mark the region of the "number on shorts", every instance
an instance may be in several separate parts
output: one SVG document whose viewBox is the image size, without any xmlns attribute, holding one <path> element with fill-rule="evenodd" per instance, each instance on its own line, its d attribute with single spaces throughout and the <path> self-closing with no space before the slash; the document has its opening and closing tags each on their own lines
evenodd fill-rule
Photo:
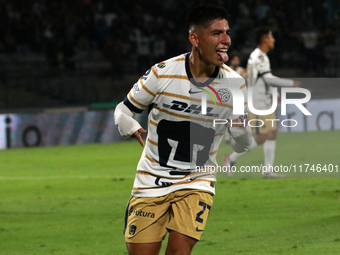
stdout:
<svg viewBox="0 0 340 255">
<path fill-rule="evenodd" d="M 206 208 L 209 210 L 210 213 L 211 206 L 205 203 L 206 202 L 199 201 L 199 205 L 203 207 L 203 209 L 199 212 L 198 212 L 196 217 L 196 221 L 200 223 L 203 223 L 203 219 L 199 217 L 205 212 Z"/>
</svg>

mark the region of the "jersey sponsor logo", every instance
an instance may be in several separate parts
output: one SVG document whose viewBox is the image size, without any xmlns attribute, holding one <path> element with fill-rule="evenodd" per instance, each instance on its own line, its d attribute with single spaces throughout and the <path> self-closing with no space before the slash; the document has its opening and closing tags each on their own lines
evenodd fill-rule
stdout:
<svg viewBox="0 0 340 255">
<path fill-rule="evenodd" d="M 222 102 L 227 102 L 230 98 L 230 91 L 227 89 L 221 89 L 217 91 L 218 94 L 221 99 Z"/>
<path fill-rule="evenodd" d="M 165 62 L 161 62 L 157 64 L 157 67 L 162 68 L 164 68 L 166 66 Z"/>
<path fill-rule="evenodd" d="M 142 210 L 139 210 L 131 208 L 129 211 L 129 216 L 133 215 L 143 217 L 147 217 L 154 218 L 155 216 L 155 214 L 150 212 L 146 212 Z"/>
<path fill-rule="evenodd" d="M 189 94 L 193 94 L 205 92 L 203 90 L 199 91 L 192 91 L 192 89 L 190 89 L 189 92 Z"/>
<path fill-rule="evenodd" d="M 187 103 L 175 100 L 173 100 L 171 105 L 170 105 L 163 103 L 163 107 L 171 109 L 177 111 L 184 112 L 192 114 L 200 114 L 202 109 L 203 108 L 199 105 L 195 104 L 188 105 Z M 206 116 L 214 117 L 218 117 L 220 115 L 218 114 L 209 113 L 215 108 L 211 107 L 207 107 L 207 112 Z"/>
</svg>

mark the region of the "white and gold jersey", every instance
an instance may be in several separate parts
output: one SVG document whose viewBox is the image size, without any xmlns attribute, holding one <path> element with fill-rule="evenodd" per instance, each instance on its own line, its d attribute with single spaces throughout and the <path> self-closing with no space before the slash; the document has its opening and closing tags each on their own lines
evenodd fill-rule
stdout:
<svg viewBox="0 0 340 255">
<path fill-rule="evenodd" d="M 272 75 L 271 71 L 270 62 L 268 56 L 260 48 L 256 48 L 251 54 L 248 60 L 247 70 L 248 74 L 248 78 L 247 83 L 248 87 L 252 86 L 252 92 L 253 106 L 258 110 L 270 109 L 272 105 L 272 97 L 273 91 L 272 86 L 279 87 L 290 87 L 294 86 L 294 81 L 290 79 L 286 79 L 277 77 Z"/>
<path fill-rule="evenodd" d="M 148 130 L 145 147 L 137 167 L 137 171 L 132 192 L 132 196 L 143 197 L 155 197 L 162 196 L 181 189 L 196 189 L 208 191 L 214 194 L 214 184 L 216 180 L 216 171 L 210 171 L 216 167 L 216 154 L 227 125 L 214 125 L 213 119 L 232 119 L 233 97 L 230 87 L 239 89 L 244 97 L 244 114 L 247 114 L 247 95 L 245 81 L 241 76 L 225 65 L 217 67 L 211 78 L 201 83 L 193 79 L 189 67 L 189 52 L 170 59 L 152 66 L 136 83 L 125 98 L 124 103 L 132 112 L 140 113 L 145 109 L 149 109 L 148 122 Z M 207 100 L 206 115 L 202 114 L 201 96 L 206 94 Z M 197 171 L 198 167 L 204 167 L 202 171 Z"/>
<path fill-rule="evenodd" d="M 269 109 L 272 104 L 272 89 L 270 85 L 264 81 L 263 75 L 267 73 L 271 73 L 270 61 L 266 53 L 264 53 L 260 48 L 256 48 L 251 54 L 248 60 L 247 69 L 248 76 L 247 83 L 248 88 L 251 86 L 253 90 L 252 96 L 255 109 Z"/>
</svg>

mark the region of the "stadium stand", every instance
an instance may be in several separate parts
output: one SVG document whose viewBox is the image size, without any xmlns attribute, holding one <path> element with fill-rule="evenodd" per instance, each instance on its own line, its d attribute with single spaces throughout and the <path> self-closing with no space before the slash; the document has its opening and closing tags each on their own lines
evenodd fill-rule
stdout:
<svg viewBox="0 0 340 255">
<path fill-rule="evenodd" d="M 0 90 L 2 95 L 0 107 L 6 109 L 17 107 L 52 106 L 68 104 L 74 105 L 116 101 L 124 95 L 139 76 L 153 64 L 182 52 L 189 51 L 186 28 L 182 19 L 187 11 L 195 5 L 208 1 L 172 1 L 168 0 L 162 1 L 147 0 L 140 2 L 129 0 L 120 1 L 98 0 L 58 1 L 36 0 L 32 1 L 16 0 L 2 0 L 0 5 Z M 270 1 L 264 0 L 252 1 L 248 0 L 232 1 L 213 0 L 209 2 L 224 6 L 232 14 L 230 19 L 232 43 L 231 51 L 238 50 L 245 61 L 254 46 L 252 31 L 256 27 L 262 25 L 270 27 L 277 39 L 276 48 L 270 55 L 273 70 L 288 77 L 339 77 L 340 51 L 340 2 L 333 0 L 286 0 Z"/>
</svg>

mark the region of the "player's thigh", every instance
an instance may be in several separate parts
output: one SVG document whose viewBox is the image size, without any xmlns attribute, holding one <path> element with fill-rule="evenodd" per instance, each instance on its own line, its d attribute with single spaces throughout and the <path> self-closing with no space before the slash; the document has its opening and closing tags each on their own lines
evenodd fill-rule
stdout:
<svg viewBox="0 0 340 255">
<path fill-rule="evenodd" d="M 129 255 L 158 255 L 161 249 L 161 242 L 156 242 L 154 243 L 126 243 L 128 252 Z"/>
<path fill-rule="evenodd" d="M 269 132 L 268 130 L 267 136 L 267 140 L 276 140 L 277 132 L 277 130 L 270 130 Z"/>
<path fill-rule="evenodd" d="M 205 228 L 207 222 L 208 216 L 212 206 L 213 202 L 213 195 L 208 192 L 197 190 L 181 190 L 175 192 L 175 199 L 171 205 L 169 221 L 166 226 L 170 230 L 175 231 L 181 234 L 192 238 L 196 240 L 200 240 L 200 238 Z"/>
<path fill-rule="evenodd" d="M 184 255 L 190 255 L 192 250 L 194 246 L 197 242 L 197 240 L 195 239 L 179 233 L 175 231 L 170 231 L 167 248 L 166 251 L 165 255 L 175 255 L 179 254 Z"/>
<path fill-rule="evenodd" d="M 131 197 L 126 209 L 125 220 L 125 230 L 124 228 L 125 241 L 128 243 L 155 243 L 160 242 L 166 237 L 167 230 L 165 225 L 169 218 L 169 211 L 170 203 L 166 201 L 166 195 L 161 197 L 153 197 L 149 198 L 141 197 Z"/>
<path fill-rule="evenodd" d="M 268 133 L 271 132 L 276 132 L 277 128 L 277 122 L 275 121 L 276 117 L 275 113 L 274 113 L 267 115 L 256 115 L 252 113 L 249 113 L 249 120 L 253 120 L 251 122 L 252 131 L 254 135 L 262 135 L 262 136 L 266 135 L 268 140 Z"/>
</svg>

